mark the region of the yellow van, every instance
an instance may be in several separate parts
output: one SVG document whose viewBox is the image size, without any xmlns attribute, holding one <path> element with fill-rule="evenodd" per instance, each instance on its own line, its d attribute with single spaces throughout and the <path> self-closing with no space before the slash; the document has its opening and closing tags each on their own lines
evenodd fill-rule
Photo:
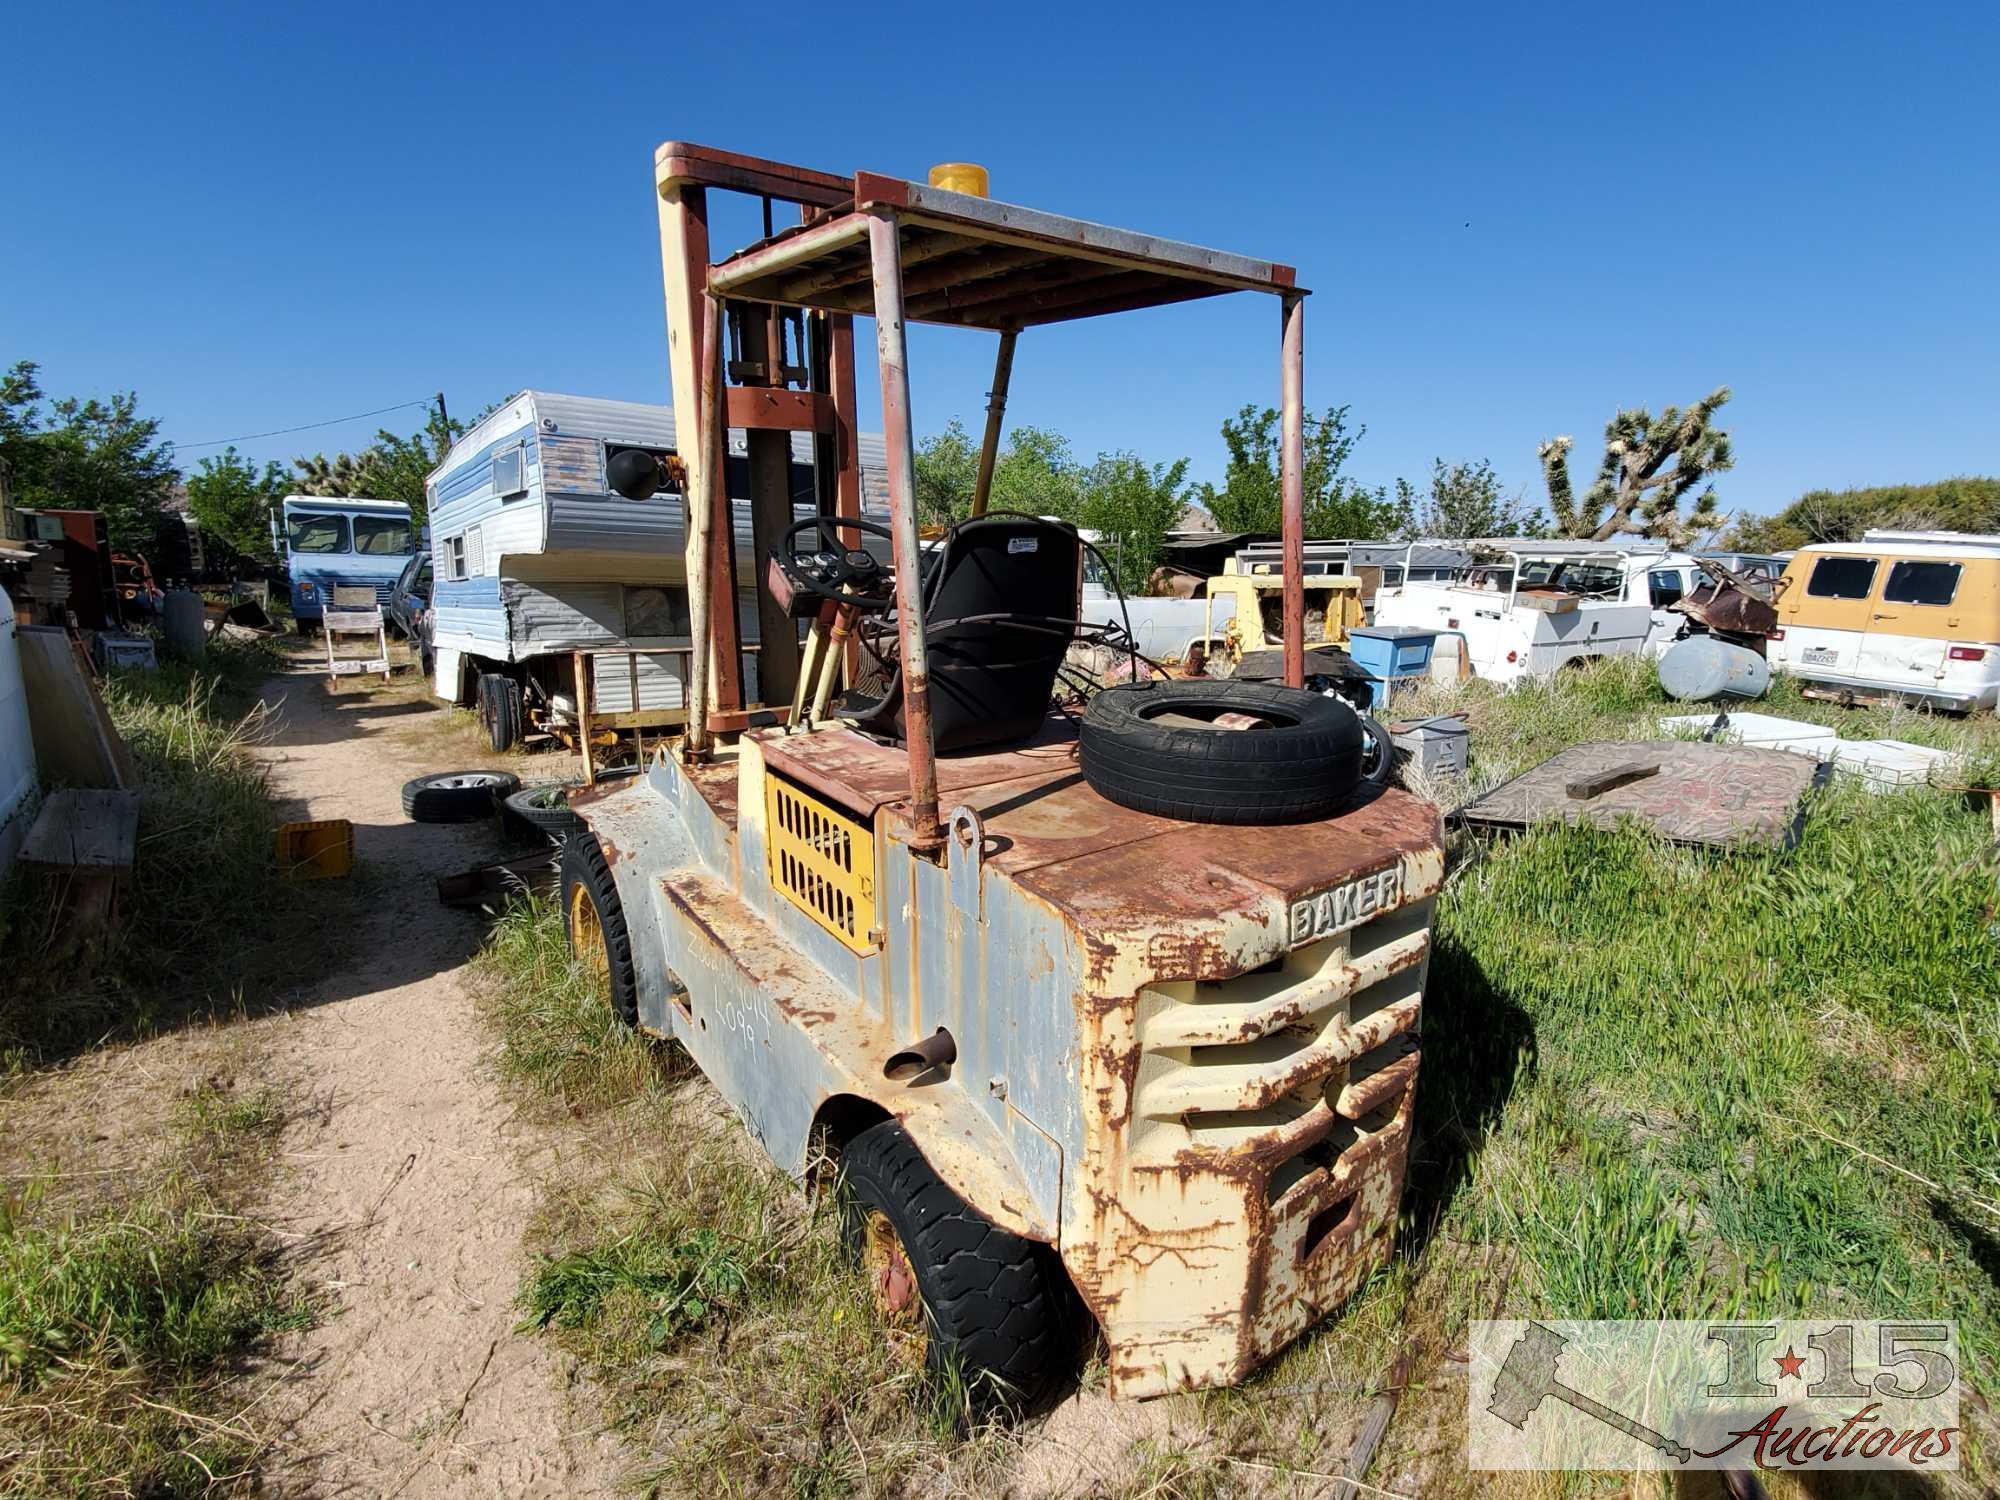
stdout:
<svg viewBox="0 0 2000 1500">
<path fill-rule="evenodd" d="M 1964 712 L 1994 709 L 2000 696 L 2000 536 L 1871 530 L 1860 541 L 1815 544 L 1797 552 L 1787 566 L 1778 603 L 1779 627 L 1766 648 L 1770 663 L 1808 682 L 1807 695 L 1849 701 L 1911 702 Z"/>
</svg>

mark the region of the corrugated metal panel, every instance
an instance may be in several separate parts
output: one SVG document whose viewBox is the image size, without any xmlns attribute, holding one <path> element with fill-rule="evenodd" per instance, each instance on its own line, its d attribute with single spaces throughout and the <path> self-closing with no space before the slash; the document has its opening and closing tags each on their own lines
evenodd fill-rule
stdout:
<svg viewBox="0 0 2000 1500">
<path fill-rule="evenodd" d="M 618 642 L 622 634 L 623 584 L 610 582 L 566 583 L 537 586 L 509 579 L 502 582 L 501 593 L 507 610 L 512 640 L 530 651 L 565 649 Z"/>
<path fill-rule="evenodd" d="M 629 659 L 621 656 L 592 657 L 593 709 L 598 712 L 617 713 L 632 711 L 632 683 L 636 672 L 640 708 L 644 710 L 681 708 L 684 704 L 682 674 L 685 670 L 685 656 L 641 656 Z"/>
</svg>

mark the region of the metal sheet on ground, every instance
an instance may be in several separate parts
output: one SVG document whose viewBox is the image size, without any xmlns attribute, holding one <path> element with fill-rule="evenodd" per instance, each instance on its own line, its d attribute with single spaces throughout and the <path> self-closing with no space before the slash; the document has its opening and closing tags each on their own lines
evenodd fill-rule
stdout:
<svg viewBox="0 0 2000 1500">
<path fill-rule="evenodd" d="M 1804 794 L 1825 779 L 1826 771 L 1806 756 L 1750 746 L 1680 741 L 1591 742 L 1569 748 L 1462 808 L 1456 816 L 1466 826 L 1495 829 L 1521 828 L 1550 819 L 1607 828 L 1634 818 L 1673 842 L 1729 848 L 1757 843 L 1787 849 L 1796 843 L 1805 815 Z M 1570 789 L 1616 768 L 1640 763 L 1657 766 L 1657 772 L 1586 797 L 1573 796 Z"/>
</svg>

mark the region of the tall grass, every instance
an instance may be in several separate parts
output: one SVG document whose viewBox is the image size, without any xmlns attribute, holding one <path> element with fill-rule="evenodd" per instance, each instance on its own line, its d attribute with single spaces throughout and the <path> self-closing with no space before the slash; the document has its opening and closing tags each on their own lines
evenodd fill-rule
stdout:
<svg viewBox="0 0 2000 1500">
<path fill-rule="evenodd" d="M 120 1183 L 107 1197 L 64 1198 L 62 1178 L 35 1175 L 0 1191 L 0 1493 L 27 1496 L 195 1496 L 254 1489 L 258 1458 L 269 1442 L 270 1416 L 244 1411 L 236 1394 L 240 1362 L 276 1333 L 311 1325 L 314 1304 L 292 1280 L 275 1233 L 240 1214 L 244 1184 L 270 1148 L 286 1115 L 282 1097 L 270 1088 L 239 1098 L 205 1084 L 178 1102 L 162 1123 L 173 1141 L 164 1161 L 141 1181 Z"/>
<path fill-rule="evenodd" d="M 257 696 L 262 679 L 281 661 L 269 642 L 216 642 L 198 662 L 167 656 L 155 671 L 113 671 L 102 686 L 107 707 L 133 758 L 141 801 L 136 867 L 112 929 L 80 946 L 62 919 L 59 886 L 17 873 L 0 895 L 0 932 L 15 962 L 0 992 L 0 1071 L 21 1069 L 108 1037 L 141 1035 L 186 1017 L 260 1004 L 271 987 L 307 972 L 320 946 L 311 936 L 330 926 L 321 918 L 345 893 L 286 885 L 274 867 L 273 808 L 263 768 L 251 752 L 273 729 L 270 712 Z"/>
</svg>

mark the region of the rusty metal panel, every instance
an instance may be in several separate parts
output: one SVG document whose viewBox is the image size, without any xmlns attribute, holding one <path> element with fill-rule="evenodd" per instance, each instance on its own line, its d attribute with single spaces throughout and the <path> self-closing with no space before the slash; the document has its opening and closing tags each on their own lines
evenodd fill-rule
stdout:
<svg viewBox="0 0 2000 1500">
<path fill-rule="evenodd" d="M 1674 842 L 1720 846 L 1758 843 L 1787 849 L 1795 844 L 1804 821 L 1806 793 L 1825 779 L 1822 767 L 1808 756 L 1746 746 L 1685 741 L 1590 742 L 1564 751 L 1461 808 L 1455 816 L 1469 827 L 1507 829 L 1551 819 L 1606 828 L 1632 818 Z M 1589 788 L 1624 766 L 1647 768 L 1650 773 L 1590 795 Z"/>
</svg>

